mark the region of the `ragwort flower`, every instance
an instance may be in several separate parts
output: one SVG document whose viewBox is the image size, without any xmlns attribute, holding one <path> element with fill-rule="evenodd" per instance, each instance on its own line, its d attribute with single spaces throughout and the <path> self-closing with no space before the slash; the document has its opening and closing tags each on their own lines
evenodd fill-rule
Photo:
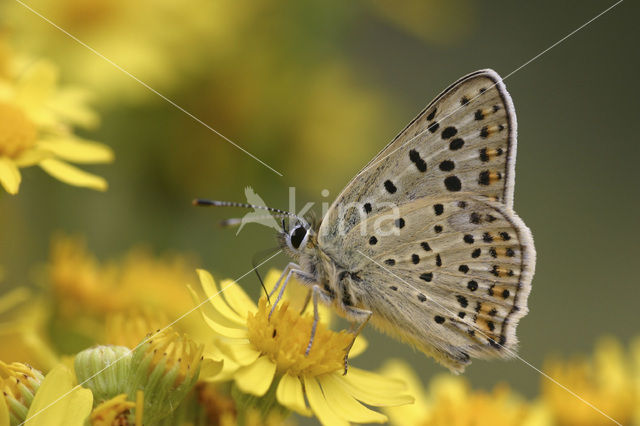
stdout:
<svg viewBox="0 0 640 426">
<path fill-rule="evenodd" d="M 68 163 L 104 163 L 113 161 L 113 153 L 107 146 L 77 137 L 72 133 L 72 126 L 77 125 L 88 127 L 96 124 L 97 116 L 86 106 L 87 94 L 76 89 L 59 88 L 57 68 L 51 63 L 46 61 L 24 62 L 10 56 L 0 60 L 0 64 L 4 63 L 4 71 L 0 73 L 0 183 L 8 193 L 17 195 L 21 181 L 21 168 L 37 165 L 53 177 L 67 184 L 105 191 L 108 187 L 105 179 L 82 170 Z M 0 56 L 9 54 L 8 48 L 0 49 Z"/>
<path fill-rule="evenodd" d="M 323 425 L 345 425 L 349 422 L 384 422 L 388 419 L 382 414 L 365 407 L 362 403 L 375 406 L 385 406 L 411 403 L 414 399 L 405 393 L 403 382 L 353 367 L 344 375 L 344 362 L 345 351 L 353 336 L 346 331 L 336 332 L 330 330 L 322 322 L 318 324 L 314 342 L 309 354 L 305 355 L 313 319 L 291 308 L 287 300 L 282 301 L 269 319 L 270 308 L 265 298 L 261 298 L 257 306 L 236 283 L 229 281 L 222 282 L 220 290 L 208 271 L 198 270 L 203 290 L 211 304 L 202 310 L 204 320 L 221 338 L 218 342 L 227 370 L 223 377 L 232 377 L 238 389 L 245 394 L 266 398 L 273 394 L 280 405 L 303 415 L 315 414 Z M 356 347 L 351 355 L 358 353 Z"/>
</svg>

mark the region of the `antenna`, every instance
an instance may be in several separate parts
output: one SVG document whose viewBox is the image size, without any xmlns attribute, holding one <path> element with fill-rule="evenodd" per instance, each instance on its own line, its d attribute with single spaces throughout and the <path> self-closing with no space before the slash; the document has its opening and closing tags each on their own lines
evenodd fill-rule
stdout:
<svg viewBox="0 0 640 426">
<path fill-rule="evenodd" d="M 197 198 L 192 201 L 193 206 L 225 207 L 235 207 L 251 209 L 259 209 L 268 211 L 276 214 L 276 216 L 286 216 L 295 218 L 301 222 L 301 223 L 306 224 L 307 222 L 303 219 L 293 213 L 279 209 L 266 206 L 256 205 L 253 204 L 225 201 L 202 199 Z M 234 224 L 233 220 L 231 220 L 231 224 Z"/>
</svg>

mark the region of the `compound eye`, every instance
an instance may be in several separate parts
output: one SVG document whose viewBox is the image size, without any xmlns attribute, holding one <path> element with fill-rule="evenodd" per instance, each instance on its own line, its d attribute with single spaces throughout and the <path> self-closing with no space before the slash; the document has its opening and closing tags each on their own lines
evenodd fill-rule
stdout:
<svg viewBox="0 0 640 426">
<path fill-rule="evenodd" d="M 291 245 L 296 249 L 298 249 L 299 248 L 307 233 L 306 229 L 302 226 L 299 226 L 294 229 L 290 236 Z"/>
</svg>

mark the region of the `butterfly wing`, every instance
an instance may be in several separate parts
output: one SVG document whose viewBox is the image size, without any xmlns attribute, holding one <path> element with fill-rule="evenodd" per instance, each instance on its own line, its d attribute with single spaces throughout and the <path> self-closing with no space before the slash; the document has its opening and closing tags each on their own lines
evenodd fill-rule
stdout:
<svg viewBox="0 0 640 426">
<path fill-rule="evenodd" d="M 319 240 L 322 245 L 332 239 L 332 244 L 341 247 L 340 239 L 365 216 L 383 211 L 391 205 L 401 204 L 411 199 L 449 195 L 466 192 L 487 197 L 512 207 L 515 172 L 516 138 L 516 118 L 512 102 L 498 74 L 491 70 L 481 70 L 468 75 L 453 84 L 433 101 L 347 185 L 329 209 L 320 228 Z"/>
<path fill-rule="evenodd" d="M 527 301 L 535 264 L 535 251 L 530 231 L 514 213 L 500 203 L 469 194 L 433 199 L 421 198 L 402 205 L 394 212 L 390 211 L 368 217 L 352 229 L 344 240 L 346 257 L 351 262 L 345 266 L 362 278 L 353 291 L 356 299 L 373 311 L 372 321 L 378 327 L 411 343 L 455 371 L 461 371 L 471 358 L 505 358 L 515 355 L 517 340 L 515 332 L 519 319 L 527 313 Z"/>
<path fill-rule="evenodd" d="M 445 90 L 354 178 L 340 194 L 325 216 L 318 232 L 319 247 L 334 261 L 362 279 L 353 283 L 355 295 L 360 304 L 375 313 L 370 320 L 382 329 L 411 343 L 455 371 L 461 371 L 471 358 L 510 357 L 517 344 L 515 329 L 519 320 L 527 311 L 527 303 L 535 262 L 535 251 L 529 230 L 512 210 L 516 145 L 516 120 L 512 102 L 499 76 L 493 70 L 482 70 L 464 77 Z"/>
</svg>

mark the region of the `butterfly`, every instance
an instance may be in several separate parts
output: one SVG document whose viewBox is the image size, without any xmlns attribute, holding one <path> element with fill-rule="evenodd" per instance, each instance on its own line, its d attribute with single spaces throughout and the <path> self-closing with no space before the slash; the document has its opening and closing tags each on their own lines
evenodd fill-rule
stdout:
<svg viewBox="0 0 640 426">
<path fill-rule="evenodd" d="M 356 175 L 337 197 L 317 226 L 300 219 L 289 229 L 283 224 L 278 238 L 282 248 L 293 260 L 284 270 L 272 293 L 279 291 L 275 307 L 292 275 L 309 287 L 316 313 L 318 302 L 330 305 L 351 322 L 355 337 L 369 321 L 381 331 L 412 345 L 456 373 L 462 372 L 472 359 L 507 358 L 515 356 L 517 345 L 516 329 L 519 321 L 528 312 L 527 301 L 534 272 L 536 255 L 531 232 L 513 210 L 517 127 L 514 106 L 500 76 L 495 71 L 487 69 L 474 72 L 458 80 L 438 96 L 394 139 Z M 198 200 L 198 204 L 242 206 L 237 203 Z M 315 327 L 312 328 L 307 354 L 312 347 Z M 294 215 L 277 209 L 265 208 L 279 214 Z"/>
</svg>

